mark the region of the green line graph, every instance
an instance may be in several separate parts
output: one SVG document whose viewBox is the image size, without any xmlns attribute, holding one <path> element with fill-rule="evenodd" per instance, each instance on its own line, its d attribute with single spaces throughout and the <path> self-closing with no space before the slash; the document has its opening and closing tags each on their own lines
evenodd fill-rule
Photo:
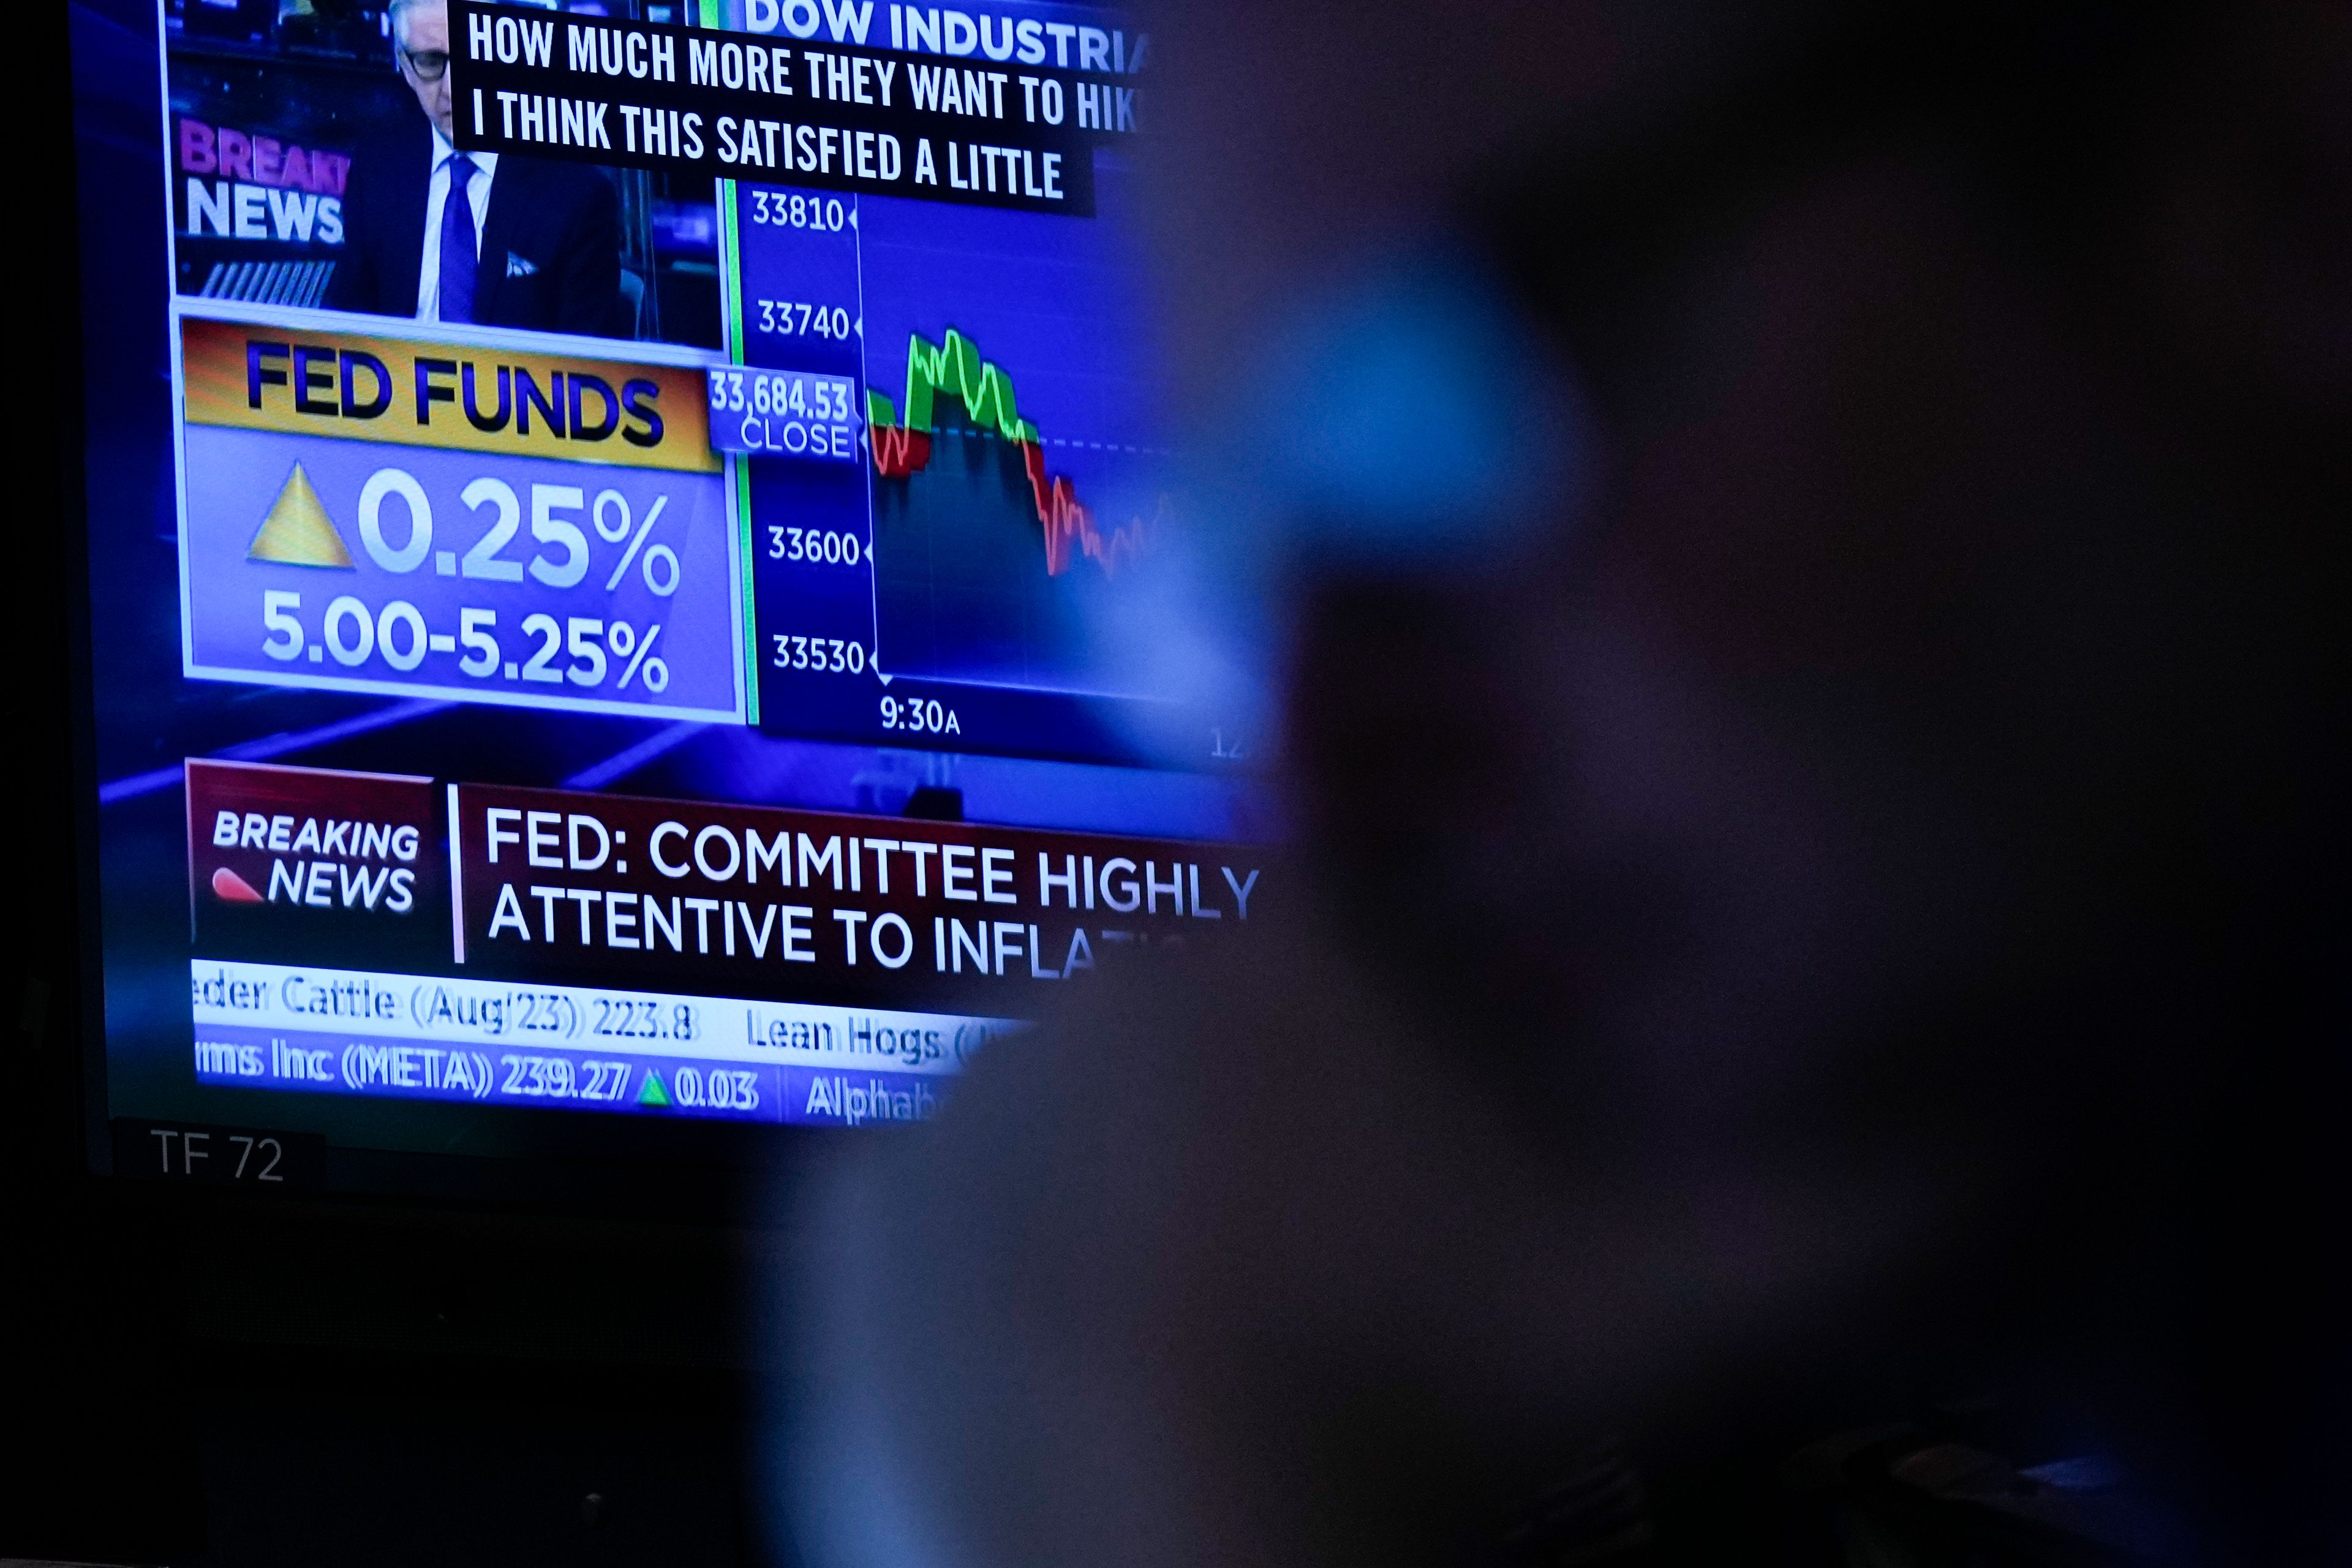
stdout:
<svg viewBox="0 0 2352 1568">
<path fill-rule="evenodd" d="M 950 327 L 936 345 L 915 334 L 909 336 L 903 427 L 897 409 L 886 395 L 868 389 L 868 425 L 884 428 L 902 428 L 928 434 L 932 428 L 935 395 L 943 391 L 960 398 L 971 421 L 983 427 L 992 427 L 1007 440 L 1034 444 L 1041 440 L 1036 426 L 1018 415 L 1013 379 L 998 365 L 982 358 L 975 342 Z"/>
</svg>

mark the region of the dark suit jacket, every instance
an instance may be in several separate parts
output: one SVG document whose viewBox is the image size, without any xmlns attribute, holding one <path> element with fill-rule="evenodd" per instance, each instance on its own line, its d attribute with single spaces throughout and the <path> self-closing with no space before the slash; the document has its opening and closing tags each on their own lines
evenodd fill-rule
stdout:
<svg viewBox="0 0 2352 1568">
<path fill-rule="evenodd" d="M 632 335 L 619 287 L 620 233 L 617 194 L 611 181 L 593 166 L 544 161 L 509 153 L 499 155 L 482 232 L 474 317 L 481 324 L 612 336 Z M 349 173 L 343 204 L 345 245 L 329 288 L 327 304 L 334 309 L 413 318 L 415 314 L 433 153 L 431 127 L 419 113 L 402 131 L 361 146 Z"/>
</svg>

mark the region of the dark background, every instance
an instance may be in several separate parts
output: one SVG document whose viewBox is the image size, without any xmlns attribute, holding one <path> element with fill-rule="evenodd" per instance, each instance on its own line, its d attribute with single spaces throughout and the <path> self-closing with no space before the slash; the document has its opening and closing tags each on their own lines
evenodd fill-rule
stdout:
<svg viewBox="0 0 2352 1568">
<path fill-rule="evenodd" d="M 10 913 L 0 1029 L 0 1554 L 117 1563 L 739 1563 L 757 1555 L 742 1464 L 757 1369 L 747 1348 L 763 1338 L 742 1293 L 776 1242 L 734 1209 L 735 1176 L 688 1170 L 625 1215 L 614 1195 L 635 1173 L 625 1157 L 600 1194 L 584 1165 L 549 1164 L 493 1211 L 481 1204 L 333 1203 L 100 1179 L 89 1173 L 97 1079 L 80 1048 L 91 1015 L 76 948 L 95 939 L 95 907 L 76 866 L 74 825 L 93 827 L 96 759 L 70 693 L 87 683 L 91 648 L 82 573 L 81 308 L 89 308 L 97 343 L 141 334 L 158 301 L 148 249 L 78 263 L 68 28 L 96 48 L 147 7 L 37 5 L 24 14 L 25 121 L 51 131 L 23 168 L 15 244 L 17 354 L 5 443 L 16 498 L 16 647 L 6 723 L 16 743 Z M 138 170 L 135 200 L 151 211 L 152 142 L 97 113 L 84 130 L 99 179 Z M 110 432 L 122 450 L 90 454 L 91 470 L 143 489 L 168 443 L 134 416 Z M 441 1180 L 452 1192 L 514 1162 L 450 1160 Z M 142 54 L 137 84 L 152 103 L 152 53 Z M 351 1169 L 337 1179 L 382 1180 L 390 1173 Z"/>
</svg>

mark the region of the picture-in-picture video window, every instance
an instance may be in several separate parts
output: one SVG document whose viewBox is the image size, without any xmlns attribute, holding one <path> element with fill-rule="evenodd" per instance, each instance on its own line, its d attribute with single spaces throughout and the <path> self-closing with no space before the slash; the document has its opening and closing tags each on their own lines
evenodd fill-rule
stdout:
<svg viewBox="0 0 2352 1568">
<path fill-rule="evenodd" d="M 721 347 L 715 180 L 612 166 L 591 169 L 522 156 L 454 159 L 446 5 L 372 7 L 317 2 L 271 8 L 266 22 L 248 34 L 239 25 L 252 7 L 184 0 L 166 47 L 177 291 L 198 298 L 331 309 L 414 319 Z M 478 249 L 469 276 L 439 276 L 452 216 L 471 222 L 462 237 Z M 467 210 L 453 213 L 447 203 L 454 172 Z"/>
</svg>

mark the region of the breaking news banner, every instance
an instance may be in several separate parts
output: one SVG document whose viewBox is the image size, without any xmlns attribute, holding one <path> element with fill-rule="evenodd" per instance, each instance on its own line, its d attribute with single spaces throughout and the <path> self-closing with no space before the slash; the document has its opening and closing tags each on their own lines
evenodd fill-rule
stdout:
<svg viewBox="0 0 2352 1568">
<path fill-rule="evenodd" d="M 450 0 L 451 80 L 460 148 L 1075 216 L 1094 214 L 1093 151 L 1097 142 L 1137 131 L 1137 91 L 1127 35 L 1092 27 L 1003 19 L 998 35 L 963 12 L 910 5 L 836 5 L 822 37 L 814 0 L 782 6 L 782 37 L 566 15 L 471 0 Z"/>
<path fill-rule="evenodd" d="M 1032 1010 L 1045 989 L 1082 976 L 1126 950 L 1237 931 L 1265 909 L 1255 852 L 1229 847 L 507 787 L 447 785 L 459 963 L 467 973 L 580 984 L 592 980 L 719 993 L 880 1002 L 988 998 L 987 1012 Z"/>
<path fill-rule="evenodd" d="M 1211 936 L 1241 934 L 1272 910 L 1255 851 L 1230 847 L 429 781 L 419 777 L 189 760 L 187 776 L 194 1072 L 203 1083 L 336 1093 L 836 1125 L 921 1119 L 975 1051 L 1034 1015 L 1049 994 L 1129 954 Z"/>
<path fill-rule="evenodd" d="M 308 959 L 364 966 L 430 966 L 446 959 L 450 939 L 447 858 L 435 783 L 429 778 L 190 759 L 184 764 L 189 843 L 191 937 L 196 950 L 216 957 L 268 959 L 293 952 Z"/>
<path fill-rule="evenodd" d="M 705 375 L 698 368 L 391 335 L 255 325 L 191 314 L 182 317 L 184 668 L 189 676 L 572 710 L 738 722 L 743 716 L 737 548 L 719 459 L 710 448 Z"/>
</svg>

